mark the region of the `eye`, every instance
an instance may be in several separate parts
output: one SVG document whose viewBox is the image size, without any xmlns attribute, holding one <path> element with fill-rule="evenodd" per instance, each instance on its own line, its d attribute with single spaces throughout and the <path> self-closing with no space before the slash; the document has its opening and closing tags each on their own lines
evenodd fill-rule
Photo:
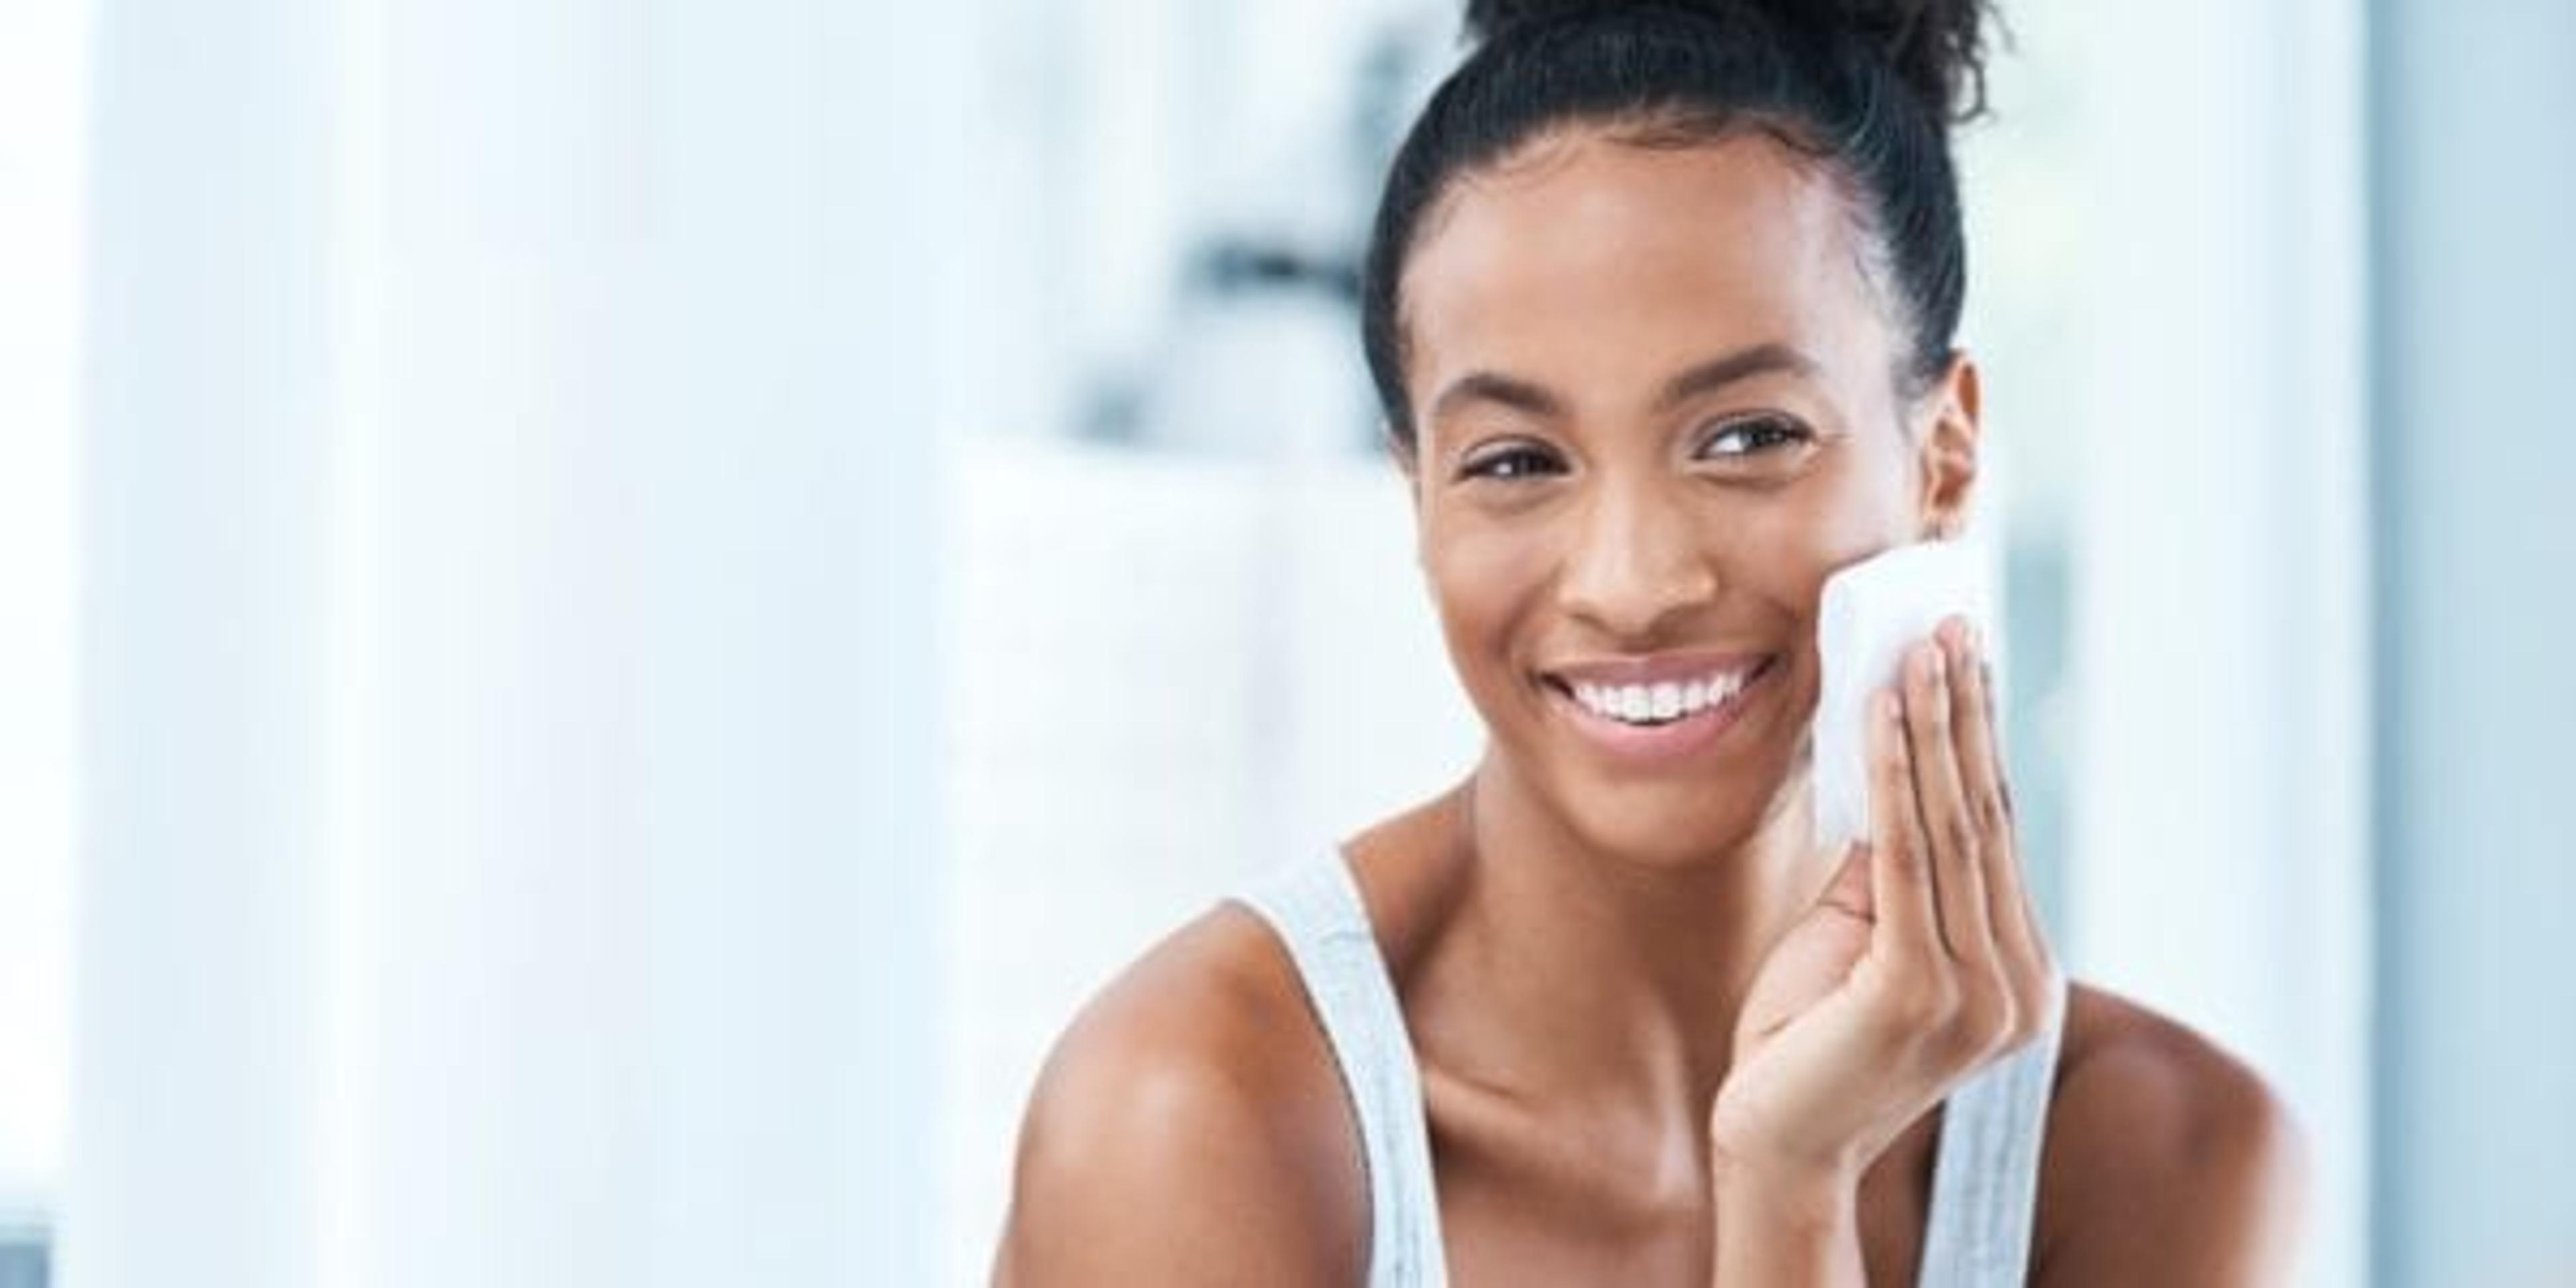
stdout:
<svg viewBox="0 0 2576 1288">
<path fill-rule="evenodd" d="M 1472 457 L 1462 464 L 1458 473 L 1461 479 L 1489 479 L 1509 482 L 1562 471 L 1553 454 L 1534 445 L 1518 444 L 1495 449 Z"/>
<path fill-rule="evenodd" d="M 1812 432 L 1785 416 L 1771 415 L 1744 419 L 1726 424 L 1708 439 L 1704 449 L 1708 454 L 1723 457 L 1741 457 L 1757 455 L 1785 444 L 1799 444 L 1813 439 Z"/>
</svg>

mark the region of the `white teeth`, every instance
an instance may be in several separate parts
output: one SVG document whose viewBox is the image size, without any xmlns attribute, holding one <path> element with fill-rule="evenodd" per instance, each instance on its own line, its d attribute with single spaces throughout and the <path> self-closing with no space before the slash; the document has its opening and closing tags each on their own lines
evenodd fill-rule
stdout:
<svg viewBox="0 0 2576 1288">
<path fill-rule="evenodd" d="M 1724 702 L 1740 691 L 1747 673 L 1734 671 L 1684 683 L 1666 682 L 1650 685 L 1609 686 L 1578 682 L 1572 686 L 1576 700 L 1593 714 L 1630 723 L 1668 720 L 1697 713 Z"/>
</svg>

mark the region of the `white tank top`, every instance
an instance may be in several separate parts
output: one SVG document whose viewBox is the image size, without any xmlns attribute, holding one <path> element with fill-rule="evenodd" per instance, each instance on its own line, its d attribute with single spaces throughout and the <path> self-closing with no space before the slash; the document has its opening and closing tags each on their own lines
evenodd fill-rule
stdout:
<svg viewBox="0 0 2576 1288">
<path fill-rule="evenodd" d="M 1236 896 L 1271 925 L 1290 952 L 1335 1057 L 1360 1130 L 1373 1219 L 1369 1288 L 1445 1288 L 1447 1277 L 1422 1095 L 1403 1015 L 1354 877 L 1337 846 L 1323 862 L 1301 859 L 1264 876 Z M 2008 1288 L 2025 1283 L 2040 1150 L 2065 1011 L 2061 976 L 2058 1020 L 2040 1038 L 1998 1059 L 1955 1088 L 1945 1102 L 1918 1283 L 1924 1288 Z"/>
</svg>

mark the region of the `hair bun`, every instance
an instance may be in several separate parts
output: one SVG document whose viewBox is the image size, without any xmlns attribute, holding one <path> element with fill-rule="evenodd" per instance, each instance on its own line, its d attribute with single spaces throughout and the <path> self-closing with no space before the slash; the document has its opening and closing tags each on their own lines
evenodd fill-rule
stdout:
<svg viewBox="0 0 2576 1288">
<path fill-rule="evenodd" d="M 1881 49 L 1901 77 L 1937 119 L 1960 123 L 1983 114 L 1987 107 L 1984 30 L 1989 0 L 1841 0 L 1815 8 L 1833 14 L 1832 21 L 1855 38 Z M 1789 9 L 1801 8 L 1792 0 Z"/>
<path fill-rule="evenodd" d="M 1755 14 L 1787 30 L 1825 37 L 1838 45 L 1855 44 L 1879 53 L 1936 119 L 1958 123 L 1982 114 L 1986 107 L 1984 23 L 1990 0 L 1466 0 L 1464 22 L 1467 37 L 1478 43 L 1489 42 L 1512 29 L 1534 23 L 1656 11 L 1697 11 L 1722 14 Z"/>
<path fill-rule="evenodd" d="M 1485 42 L 1514 27 L 1533 22 L 1581 16 L 1594 16 L 1639 8 L 1638 0 L 1514 0 L 1466 0 L 1464 21 L 1467 34 L 1474 41 Z M 1653 6 L 1671 8 L 1671 3 Z"/>
</svg>

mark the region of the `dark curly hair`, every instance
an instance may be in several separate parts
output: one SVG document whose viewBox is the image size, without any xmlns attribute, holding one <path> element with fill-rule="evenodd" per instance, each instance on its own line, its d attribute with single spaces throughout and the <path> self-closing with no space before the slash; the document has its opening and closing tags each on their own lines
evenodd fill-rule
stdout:
<svg viewBox="0 0 2576 1288">
<path fill-rule="evenodd" d="M 1847 187 L 1909 338 L 1896 378 L 1911 396 L 1947 367 L 1964 296 L 1965 252 L 1949 129 L 1985 111 L 1983 0 L 1466 0 L 1466 35 L 1477 47 L 1432 95 L 1393 159 L 1362 268 L 1362 343 L 1390 434 L 1408 455 L 1416 433 L 1404 386 L 1403 273 L 1422 217 L 1460 174 L 1499 161 L 1547 130 L 1595 122 L 1640 145 L 1673 147 L 1758 131 L 1827 166 Z"/>
</svg>

